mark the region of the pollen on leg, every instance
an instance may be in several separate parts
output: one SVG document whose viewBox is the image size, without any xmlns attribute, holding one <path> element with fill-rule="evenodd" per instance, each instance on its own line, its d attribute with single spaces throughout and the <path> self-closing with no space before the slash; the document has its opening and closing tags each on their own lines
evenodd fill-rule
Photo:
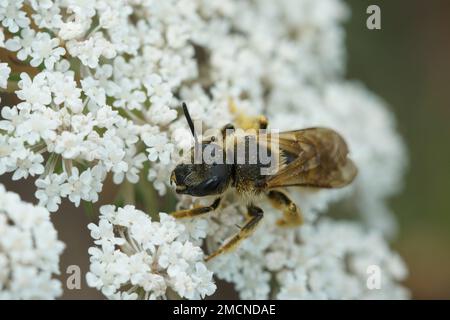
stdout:
<svg viewBox="0 0 450 320">
<path fill-rule="evenodd" d="M 264 130 L 267 129 L 268 125 L 268 120 L 264 115 L 260 115 L 258 120 L 259 124 L 259 129 L 260 129 Z"/>
</svg>

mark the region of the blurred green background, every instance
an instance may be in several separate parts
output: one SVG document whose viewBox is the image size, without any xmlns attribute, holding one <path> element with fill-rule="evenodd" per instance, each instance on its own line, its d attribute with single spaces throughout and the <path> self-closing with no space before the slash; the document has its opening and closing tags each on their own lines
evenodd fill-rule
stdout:
<svg viewBox="0 0 450 320">
<path fill-rule="evenodd" d="M 404 190 L 390 202 L 399 220 L 400 232 L 393 245 L 404 258 L 410 270 L 410 275 L 406 284 L 412 291 L 414 298 L 450 298 L 450 36 L 450 1 L 439 0 L 423 1 L 383 1 L 349 0 L 352 15 L 347 27 L 348 78 L 361 80 L 367 87 L 385 100 L 396 115 L 399 130 L 407 145 L 410 164 L 406 175 Z M 367 7 L 373 3 L 381 8 L 381 30 L 370 30 L 366 29 Z"/>
<path fill-rule="evenodd" d="M 391 205 L 399 221 L 400 231 L 393 245 L 407 263 L 410 273 L 405 286 L 410 288 L 414 298 L 422 299 L 437 298 L 450 298 L 450 98 L 450 1 L 441 0 L 385 1 L 348 0 L 353 14 L 346 25 L 347 37 L 348 79 L 361 80 L 367 87 L 385 100 L 396 115 L 399 130 L 407 145 L 410 164 L 405 179 L 405 189 L 391 200 Z M 91 221 L 86 215 L 80 214 L 80 210 L 65 201 L 57 214 L 51 215 L 61 239 L 67 246 L 61 261 L 61 277 L 64 282 L 68 276 L 65 272 L 67 266 L 74 264 L 80 265 L 83 274 L 88 271 L 88 247 L 92 245 L 86 226 Z M 2 176 L 0 180 L 9 189 L 20 193 L 24 200 L 35 202 L 33 183 L 24 188 L 22 183 L 12 183 L 9 176 Z M 373 3 L 381 8 L 381 30 L 367 30 L 366 25 L 366 8 Z M 104 298 L 99 292 L 86 286 L 83 278 L 82 290 L 66 290 L 63 299 L 85 299 Z M 116 190 L 106 190 L 102 201 L 107 203 Z M 221 297 L 234 298 L 232 288 L 229 284 L 227 293 Z M 4 96 L 1 102 L 7 104 L 8 97 Z"/>
</svg>

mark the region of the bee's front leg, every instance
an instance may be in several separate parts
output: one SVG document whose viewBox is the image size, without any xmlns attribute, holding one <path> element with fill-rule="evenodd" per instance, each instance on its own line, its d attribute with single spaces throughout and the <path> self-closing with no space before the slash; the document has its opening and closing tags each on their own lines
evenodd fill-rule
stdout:
<svg viewBox="0 0 450 320">
<path fill-rule="evenodd" d="M 248 211 L 248 216 L 249 218 L 245 224 L 240 231 L 224 244 L 206 258 L 205 261 L 208 261 L 215 257 L 219 255 L 230 251 L 234 249 L 238 246 L 241 241 L 249 237 L 254 231 L 256 227 L 263 217 L 263 211 L 261 208 L 251 205 L 247 207 Z"/>
<path fill-rule="evenodd" d="M 272 205 L 277 209 L 281 210 L 283 213 L 283 217 L 276 222 L 279 226 L 292 227 L 300 225 L 303 223 L 303 217 L 299 209 L 291 199 L 285 194 L 279 191 L 272 190 L 267 193 L 267 195 Z"/>
<path fill-rule="evenodd" d="M 187 218 L 199 216 L 213 211 L 217 209 L 221 201 L 221 198 L 219 197 L 209 206 L 199 207 L 190 209 L 175 211 L 170 215 L 178 219 L 185 218 Z"/>
</svg>

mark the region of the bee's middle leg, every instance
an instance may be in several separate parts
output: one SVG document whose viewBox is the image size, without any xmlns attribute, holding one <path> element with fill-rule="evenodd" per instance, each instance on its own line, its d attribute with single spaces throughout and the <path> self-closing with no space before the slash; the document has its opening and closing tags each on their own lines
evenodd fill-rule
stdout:
<svg viewBox="0 0 450 320">
<path fill-rule="evenodd" d="M 248 212 L 247 214 L 249 218 L 245 224 L 240 231 L 224 244 L 206 258 L 205 261 L 208 261 L 215 257 L 219 255 L 230 251 L 234 249 L 238 246 L 241 241 L 247 238 L 255 231 L 256 227 L 263 217 L 263 211 L 261 208 L 251 205 L 248 208 Z"/>
<path fill-rule="evenodd" d="M 303 218 L 302 214 L 300 210 L 292 200 L 285 194 L 282 192 L 273 190 L 266 193 L 272 205 L 277 209 L 281 210 L 283 213 L 283 217 L 277 221 L 278 226 L 292 227 L 300 225 L 303 223 Z"/>
<path fill-rule="evenodd" d="M 221 198 L 219 197 L 209 206 L 200 207 L 189 209 L 176 211 L 171 214 L 174 218 L 180 219 L 183 218 L 187 218 L 199 216 L 213 211 L 217 209 L 221 201 Z"/>
</svg>

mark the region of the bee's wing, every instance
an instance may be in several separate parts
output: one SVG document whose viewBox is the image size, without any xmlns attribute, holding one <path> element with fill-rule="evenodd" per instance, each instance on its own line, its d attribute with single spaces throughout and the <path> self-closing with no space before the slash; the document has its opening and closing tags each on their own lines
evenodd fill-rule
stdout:
<svg viewBox="0 0 450 320">
<path fill-rule="evenodd" d="M 330 129 L 324 128 L 310 128 L 301 130 L 278 133 L 278 141 L 275 142 L 277 135 L 267 134 L 267 144 L 273 142 L 278 145 L 280 152 L 286 157 L 286 163 L 273 175 L 267 177 L 266 186 L 268 189 L 280 187 L 293 186 L 305 186 L 325 188 L 337 188 L 345 186 L 354 180 L 358 170 L 352 160 L 347 157 L 348 153 L 348 148 L 343 138 L 336 132 Z"/>
</svg>

